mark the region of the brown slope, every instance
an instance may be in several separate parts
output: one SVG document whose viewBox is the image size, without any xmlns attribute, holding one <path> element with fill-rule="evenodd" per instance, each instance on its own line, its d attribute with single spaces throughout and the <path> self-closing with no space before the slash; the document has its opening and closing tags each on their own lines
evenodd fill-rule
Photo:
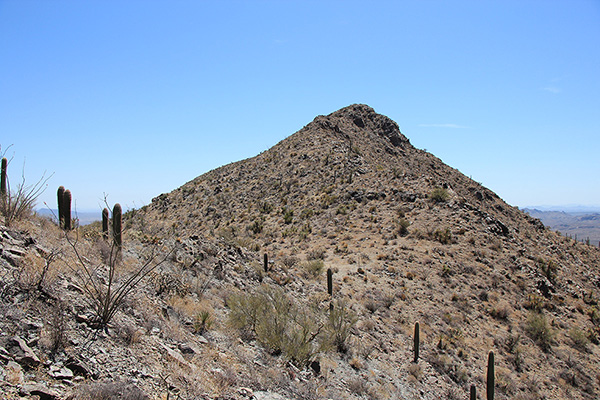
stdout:
<svg viewBox="0 0 600 400">
<path fill-rule="evenodd" d="M 480 386 L 488 349 L 496 350 L 498 398 L 591 398 L 599 394 L 594 386 L 599 378 L 598 318 L 599 250 L 575 243 L 545 229 L 542 224 L 501 200 L 497 195 L 448 166 L 429 153 L 414 148 L 400 132 L 396 123 L 365 105 L 353 105 L 319 118 L 257 157 L 226 165 L 199 177 L 170 193 L 161 195 L 137 214 L 163 231 L 183 238 L 219 236 L 241 246 L 268 253 L 274 263 L 270 279 L 301 297 L 323 288 L 306 270 L 302 260 L 321 256 L 336 272 L 336 291 L 350 300 L 360 319 L 355 335 L 357 346 L 376 355 L 365 357 L 354 370 L 347 371 L 338 362 L 337 368 L 366 379 L 376 393 L 387 393 L 385 387 L 402 388 L 408 381 L 427 399 L 461 390 L 473 382 Z M 421 320 L 425 361 L 418 372 L 405 362 L 412 324 Z M 384 371 L 386 384 L 368 378 L 367 371 Z M 435 189 L 443 188 L 449 199 L 437 202 L 430 198 Z M 405 234 L 401 228 L 405 220 L 410 224 Z M 259 280 L 242 284 L 257 285 Z"/>
</svg>

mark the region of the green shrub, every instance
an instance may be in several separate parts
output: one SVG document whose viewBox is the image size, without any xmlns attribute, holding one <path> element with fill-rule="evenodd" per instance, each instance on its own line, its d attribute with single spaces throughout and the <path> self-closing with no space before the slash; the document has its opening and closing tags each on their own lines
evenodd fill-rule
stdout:
<svg viewBox="0 0 600 400">
<path fill-rule="evenodd" d="M 287 358 L 298 366 L 305 366 L 312 360 L 314 356 L 323 350 L 326 342 L 321 330 L 324 326 L 318 312 L 308 307 L 297 304 L 289 298 L 281 288 L 268 285 L 263 285 L 249 294 L 241 292 L 229 297 L 227 304 L 230 309 L 229 320 L 232 326 L 246 332 L 250 332 L 256 337 L 257 341 L 275 355 L 283 354 Z"/>
<path fill-rule="evenodd" d="M 205 310 L 198 313 L 195 317 L 193 324 L 193 329 L 194 333 L 202 335 L 212 327 L 213 322 L 213 318 L 209 311 Z"/>
<path fill-rule="evenodd" d="M 329 319 L 329 324 L 328 328 L 333 345 L 334 345 L 338 352 L 346 353 L 348 349 L 348 340 L 351 334 L 351 330 L 352 330 L 357 321 L 357 317 L 350 309 L 343 300 L 339 299 L 336 302 L 330 310 Z"/>
<path fill-rule="evenodd" d="M 254 220 L 254 222 L 253 223 L 248 225 L 247 228 L 247 230 L 252 232 L 255 234 L 260 234 L 263 230 L 264 225 L 262 220 Z"/>
<path fill-rule="evenodd" d="M 532 339 L 539 345 L 542 350 L 546 352 L 550 350 L 555 334 L 555 333 L 550 327 L 544 314 L 540 312 L 532 311 L 528 314 L 526 329 Z"/>
<path fill-rule="evenodd" d="M 302 219 L 308 219 L 310 218 L 314 215 L 314 211 L 311 209 L 307 209 L 309 208 L 305 209 L 301 212 L 300 217 Z"/>
<path fill-rule="evenodd" d="M 453 237 L 452 239 L 452 234 L 449 228 L 444 228 L 446 229 L 438 229 L 434 231 L 432 235 L 434 239 L 438 241 L 443 244 L 448 244 L 452 243 Z"/>
<path fill-rule="evenodd" d="M 546 261 L 541 258 L 537 258 L 537 264 L 543 274 L 551 283 L 556 284 L 556 278 L 558 269 L 558 265 L 552 260 Z"/>
<path fill-rule="evenodd" d="M 587 351 L 588 346 L 590 341 L 586 332 L 575 327 L 569 331 L 569 335 L 573 343 L 576 348 L 582 351 Z"/>
<path fill-rule="evenodd" d="M 269 214 L 273 209 L 273 205 L 267 202 L 262 202 L 259 208 L 261 213 L 265 214 Z"/>
<path fill-rule="evenodd" d="M 405 218 L 401 218 L 398 222 L 398 226 L 397 231 L 400 236 L 405 236 L 408 232 L 408 228 L 410 225 L 409 220 L 408 222 Z"/>
<path fill-rule="evenodd" d="M 429 199 L 436 203 L 446 202 L 449 198 L 449 194 L 446 189 L 440 188 L 434 188 L 429 194 Z"/>
<path fill-rule="evenodd" d="M 314 259 L 312 260 L 306 261 L 303 265 L 308 274 L 314 278 L 318 277 L 322 272 L 324 268 L 324 264 L 323 260 L 319 259 Z"/>
<path fill-rule="evenodd" d="M 285 207 L 282 210 L 284 221 L 285 224 L 291 224 L 293 220 L 293 217 L 294 213 L 292 209 L 289 209 Z"/>
</svg>

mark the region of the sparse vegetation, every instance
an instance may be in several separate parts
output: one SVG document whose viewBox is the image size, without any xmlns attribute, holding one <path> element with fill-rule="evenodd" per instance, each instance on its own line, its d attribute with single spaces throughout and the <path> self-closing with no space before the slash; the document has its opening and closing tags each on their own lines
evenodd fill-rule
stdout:
<svg viewBox="0 0 600 400">
<path fill-rule="evenodd" d="M 319 259 L 314 259 L 307 261 L 303 264 L 304 268 L 311 277 L 316 278 L 320 275 L 322 274 L 324 268 L 324 264 L 323 260 Z"/>
<path fill-rule="evenodd" d="M 555 333 L 549 325 L 545 315 L 541 312 L 531 311 L 528 316 L 526 329 L 532 338 L 540 347 L 543 351 L 548 352 L 552 345 Z"/>
<path fill-rule="evenodd" d="M 51 178 L 44 175 L 36 182 L 30 185 L 26 181 L 24 170 L 21 180 L 14 190 L 11 188 L 8 170 L 10 162 L 4 155 L 6 151 L 1 154 L 2 158 L 1 167 L 0 206 L 0 213 L 6 226 L 10 226 L 14 222 L 30 216 L 39 197 L 43 193 L 46 188 L 46 183 Z"/>
<path fill-rule="evenodd" d="M 202 335 L 206 332 L 212 327 L 214 320 L 209 310 L 202 310 L 195 316 L 193 325 L 193 329 L 194 333 Z"/>
<path fill-rule="evenodd" d="M 93 264 L 81 252 L 77 239 L 72 240 L 67 232 L 65 236 L 74 254 L 76 262 L 69 266 L 84 293 L 86 300 L 95 313 L 97 327 L 105 328 L 110 322 L 123 303 L 139 283 L 169 258 L 173 250 L 161 254 L 159 245 L 151 247 L 150 252 L 144 256 L 140 262 L 131 260 L 134 265 L 129 271 L 124 266 L 121 255 L 121 249 L 117 240 L 113 241 L 106 263 Z"/>
<path fill-rule="evenodd" d="M 267 285 L 263 285 L 251 293 L 240 293 L 230 296 L 227 302 L 230 311 L 229 320 L 233 327 L 253 334 L 259 342 L 273 354 L 282 354 L 298 365 L 304 366 L 317 354 L 325 348 L 324 338 L 322 334 L 324 323 L 319 322 L 318 312 L 307 307 L 293 303 L 281 288 Z"/>
<path fill-rule="evenodd" d="M 348 351 L 348 340 L 351 334 L 351 332 L 358 319 L 354 313 L 349 308 L 344 300 L 339 299 L 334 304 L 329 313 L 329 326 L 328 326 L 334 345 L 338 352 L 345 353 Z"/>
<path fill-rule="evenodd" d="M 446 189 L 440 188 L 439 187 L 434 189 L 430 192 L 428 198 L 432 201 L 436 203 L 442 203 L 448 201 L 449 197 L 450 197 L 449 194 Z"/>
</svg>

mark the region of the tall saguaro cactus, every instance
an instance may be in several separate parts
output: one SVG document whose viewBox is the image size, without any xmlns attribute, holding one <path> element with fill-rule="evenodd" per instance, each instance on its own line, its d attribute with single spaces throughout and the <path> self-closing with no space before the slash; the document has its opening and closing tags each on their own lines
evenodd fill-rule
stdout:
<svg viewBox="0 0 600 400">
<path fill-rule="evenodd" d="M 264 272 L 267 273 L 268 271 L 268 257 L 267 253 L 264 253 L 263 262 Z"/>
<path fill-rule="evenodd" d="M 476 387 L 473 383 L 470 388 L 470 400 L 475 400 L 477 399 L 476 392 Z"/>
<path fill-rule="evenodd" d="M 328 293 L 331 297 L 332 296 L 333 290 L 332 276 L 332 272 L 331 268 L 328 268 L 327 273 L 327 287 Z"/>
<path fill-rule="evenodd" d="M 415 363 L 418 362 L 419 354 L 420 330 L 420 326 L 419 322 L 415 322 L 414 333 L 414 339 L 413 337 L 414 343 L 413 342 L 414 352 L 414 360 L 413 360 Z"/>
<path fill-rule="evenodd" d="M 109 210 L 105 207 L 102 211 L 102 232 L 104 240 L 108 240 L 109 214 Z"/>
<path fill-rule="evenodd" d="M 64 186 L 59 186 L 57 193 L 58 216 L 58 220 L 59 226 L 60 228 L 64 228 L 64 217 L 63 202 L 65 189 Z"/>
<path fill-rule="evenodd" d="M 487 375 L 486 387 L 487 393 L 487 400 L 493 400 L 494 398 L 495 373 L 494 372 L 494 355 L 493 351 L 490 351 L 488 356 Z"/>
<path fill-rule="evenodd" d="M 62 200 L 62 206 L 63 216 L 64 222 L 63 222 L 65 231 L 66 230 L 71 230 L 71 204 L 72 196 L 70 190 L 66 189 L 64 192 Z"/>
<path fill-rule="evenodd" d="M 122 209 L 119 203 L 116 203 L 113 208 L 113 237 L 114 243 L 119 251 L 122 247 Z"/>
<path fill-rule="evenodd" d="M 0 192 L 0 196 L 2 200 L 3 202 L 7 194 L 7 166 L 8 162 L 6 158 L 4 156 L 1 161 L 1 175 Z"/>
</svg>

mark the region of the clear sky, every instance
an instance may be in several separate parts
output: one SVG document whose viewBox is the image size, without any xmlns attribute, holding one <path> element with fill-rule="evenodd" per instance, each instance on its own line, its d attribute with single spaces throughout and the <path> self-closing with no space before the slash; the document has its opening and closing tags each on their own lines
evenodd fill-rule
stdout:
<svg viewBox="0 0 600 400">
<path fill-rule="evenodd" d="M 71 190 L 79 211 L 100 210 L 105 192 L 111 205 L 118 201 L 125 207 L 138 207 L 216 167 L 256 155 L 303 127 L 319 114 L 327 114 L 353 103 L 364 103 L 395 120 L 414 146 L 428 151 L 499 194 L 508 203 L 518 206 L 579 204 L 600 206 L 600 0 L 438 1 L 225 1 L 122 1 L 0 0 L 0 145 L 14 157 L 9 170 L 13 186 L 19 181 L 24 163 L 27 182 L 33 182 L 45 172 L 53 174 L 41 199 L 53 206 L 59 184 Z"/>
</svg>

